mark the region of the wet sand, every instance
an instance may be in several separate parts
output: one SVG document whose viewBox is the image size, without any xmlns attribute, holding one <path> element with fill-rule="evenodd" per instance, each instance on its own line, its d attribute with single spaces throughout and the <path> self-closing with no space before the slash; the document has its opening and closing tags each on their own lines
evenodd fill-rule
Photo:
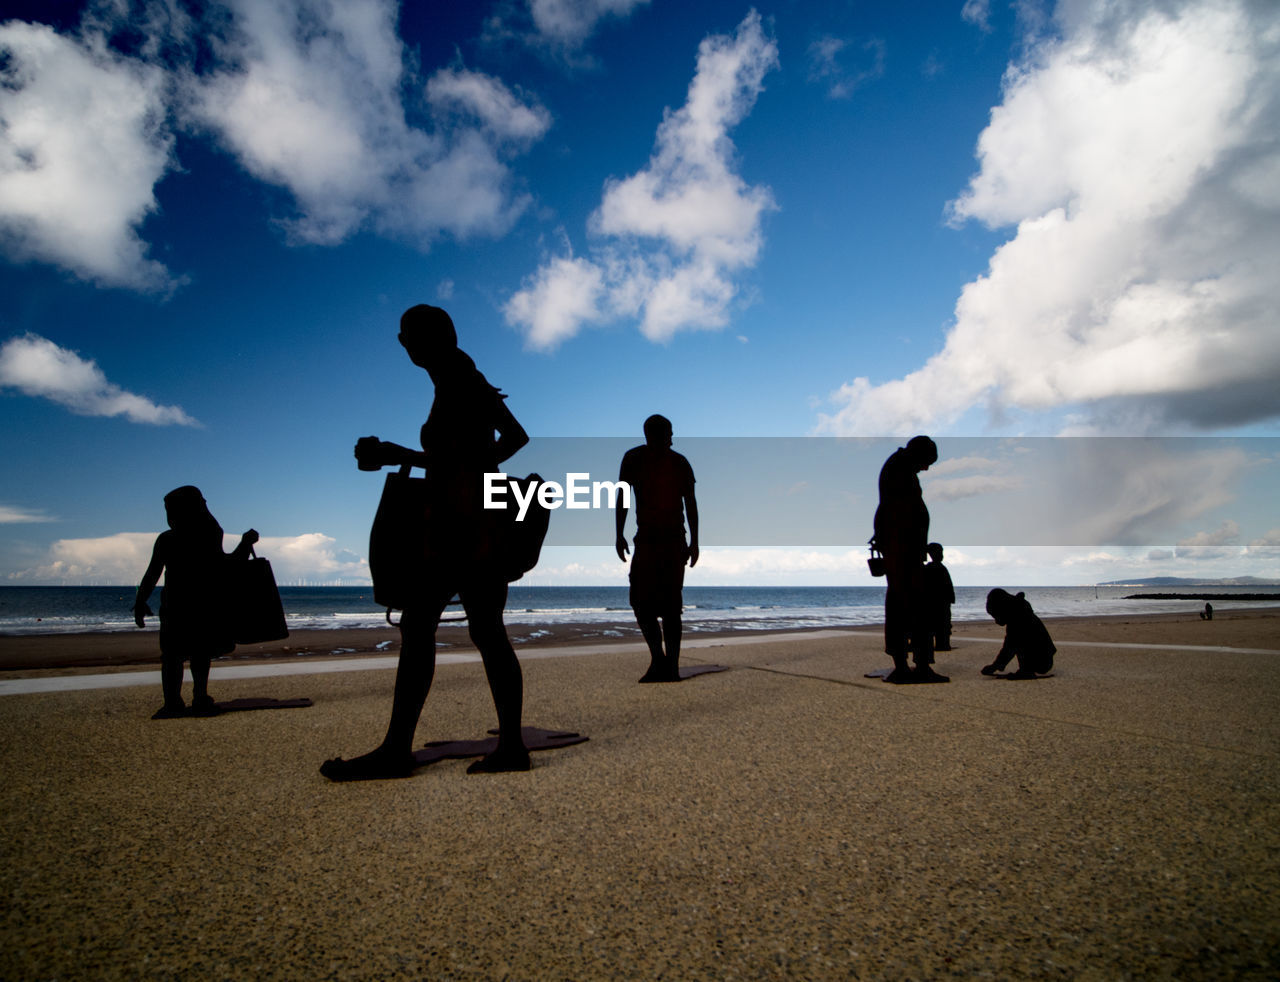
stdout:
<svg viewBox="0 0 1280 982">
<path fill-rule="evenodd" d="M 664 687 L 635 685 L 646 658 L 631 645 L 600 645 L 583 656 L 526 660 L 526 724 L 583 732 L 589 742 L 535 754 L 531 773 L 467 777 L 465 761 L 440 761 L 404 780 L 332 786 L 316 772 L 323 758 L 368 750 L 384 730 L 393 673 L 385 670 L 219 681 L 217 698 L 311 696 L 313 708 L 151 722 L 158 694 L 145 687 L 0 697 L 5 739 L 0 742 L 0 978 L 570 978 L 1276 978 L 1280 957 L 1280 616 L 1244 610 L 1213 620 L 1123 617 L 1051 622 L 1060 649 L 1053 678 L 1025 683 L 979 675 L 998 647 L 999 629 L 989 622 L 956 626 L 956 649 L 937 658 L 950 685 L 894 687 L 862 676 L 885 663 L 876 629 L 698 648 L 685 660 L 726 664 L 731 670 Z M 417 741 L 479 738 L 494 720 L 480 665 L 441 664 Z"/>
</svg>

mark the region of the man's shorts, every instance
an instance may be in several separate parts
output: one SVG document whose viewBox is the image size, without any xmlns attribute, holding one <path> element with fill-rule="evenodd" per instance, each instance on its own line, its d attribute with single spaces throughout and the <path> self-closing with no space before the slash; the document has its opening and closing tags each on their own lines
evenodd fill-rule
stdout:
<svg viewBox="0 0 1280 982">
<path fill-rule="evenodd" d="M 653 541 L 636 538 L 630 568 L 630 604 L 635 612 L 662 616 L 678 615 L 683 607 L 682 593 L 685 565 L 689 555 L 687 544 L 682 536 L 677 539 Z"/>
</svg>

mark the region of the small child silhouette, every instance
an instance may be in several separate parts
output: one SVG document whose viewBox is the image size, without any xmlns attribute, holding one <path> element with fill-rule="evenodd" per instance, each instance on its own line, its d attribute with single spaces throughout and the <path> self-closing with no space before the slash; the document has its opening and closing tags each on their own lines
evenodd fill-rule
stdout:
<svg viewBox="0 0 1280 982">
<path fill-rule="evenodd" d="M 954 586 L 947 567 L 942 562 L 944 553 L 942 545 L 934 541 L 926 547 L 931 561 L 922 568 L 922 575 L 927 613 L 928 629 L 934 636 L 934 651 L 951 651 L 950 637 L 952 628 L 951 605 L 955 603 Z"/>
<path fill-rule="evenodd" d="M 207 691 L 211 659 L 235 650 L 227 608 L 225 587 L 229 562 L 247 560 L 259 533 L 248 530 L 230 556 L 222 552 L 223 531 L 210 512 L 198 487 L 182 486 L 164 497 L 169 529 L 157 537 L 149 565 L 138 588 L 133 610 L 137 627 L 145 627 L 145 616 L 155 616 L 147 602 L 163 571 L 167 579 L 161 595 L 160 628 L 161 669 L 164 704 L 152 717 L 157 719 L 193 715 L 214 715 L 218 709 Z M 184 659 L 190 661 L 194 687 L 190 714 L 181 697 Z"/>
<path fill-rule="evenodd" d="M 1015 656 L 1018 660 L 1018 670 L 1007 677 L 1017 679 L 1027 679 L 1046 674 L 1052 670 L 1056 649 L 1044 625 L 1034 613 L 1024 594 L 1020 592 L 1015 596 L 1000 588 L 989 591 L 985 607 L 997 624 L 1007 628 L 1003 646 L 993 663 L 982 668 L 982 675 L 993 675 L 1002 671 Z"/>
</svg>

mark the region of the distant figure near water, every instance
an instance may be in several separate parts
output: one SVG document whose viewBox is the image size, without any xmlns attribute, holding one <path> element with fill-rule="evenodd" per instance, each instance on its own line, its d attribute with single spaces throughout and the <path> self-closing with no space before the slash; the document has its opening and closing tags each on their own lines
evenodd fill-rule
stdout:
<svg viewBox="0 0 1280 982">
<path fill-rule="evenodd" d="M 433 679 L 436 660 L 435 633 L 442 614 L 456 593 L 466 612 L 470 636 L 481 655 L 499 721 L 497 749 L 468 767 L 468 773 L 529 770 L 531 760 L 521 734 L 523 687 L 521 667 L 508 638 L 502 617 L 508 592 L 501 511 L 483 510 L 483 474 L 494 471 L 528 442 L 528 435 L 505 405 L 505 396 L 485 379 L 469 356 L 458 348 L 455 328 L 447 312 L 437 307 L 417 305 L 401 316 L 399 340 L 411 361 L 428 372 L 436 390 L 429 415 L 420 432 L 421 452 L 368 436 L 356 442 L 355 457 L 361 470 L 377 470 L 386 465 L 425 468 L 425 525 L 418 569 L 407 571 L 413 585 L 399 625 L 402 640 L 389 725 L 382 743 L 371 752 L 350 760 L 339 758 L 326 761 L 320 772 L 335 781 L 405 777 L 417 766 L 412 746 L 417 724 Z"/>
<path fill-rule="evenodd" d="M 879 504 L 874 517 L 874 545 L 883 554 L 886 579 L 884 636 L 886 653 L 892 658 L 895 667 L 885 680 L 898 684 L 916 682 L 946 682 L 950 679 L 933 671 L 933 646 L 925 595 L 923 571 L 929 530 L 929 513 L 923 499 L 918 473 L 925 470 L 938 459 L 937 447 L 929 437 L 921 435 L 912 438 L 905 447 L 898 448 L 885 462 L 879 476 Z M 914 657 L 914 672 L 907 663 L 908 649 Z"/>
<path fill-rule="evenodd" d="M 928 629 L 932 635 L 934 651 L 951 651 L 950 637 L 952 628 L 951 607 L 955 602 L 954 586 L 947 567 L 943 563 L 944 550 L 940 543 L 934 542 L 928 544 L 927 551 L 931 561 L 924 566 L 922 573 L 925 599 L 928 609 Z"/>
<path fill-rule="evenodd" d="M 1029 679 L 1050 673 L 1056 649 L 1045 626 L 1034 613 L 1024 594 L 1020 592 L 1015 596 L 1000 588 L 989 591 L 985 608 L 998 625 L 1007 628 L 1004 643 L 994 662 L 982 668 L 982 675 L 993 675 L 1002 671 L 1014 657 L 1018 660 L 1018 670 L 1006 677 L 1016 679 Z"/>
<path fill-rule="evenodd" d="M 1210 602 L 1206 602 L 1203 609 L 1200 613 L 1200 619 L 1205 620 L 1213 620 L 1213 608 Z"/>
<path fill-rule="evenodd" d="M 145 616 L 155 616 L 147 602 L 163 572 L 166 580 L 161 596 L 160 619 L 161 678 L 165 704 L 152 717 L 156 719 L 217 714 L 216 704 L 207 691 L 212 658 L 230 653 L 235 647 L 227 593 L 228 563 L 245 562 L 259 537 L 255 530 L 247 530 L 230 556 L 222 551 L 223 531 L 208 508 L 201 491 L 192 485 L 172 490 L 164 499 L 169 529 L 156 538 L 150 563 L 137 590 L 133 611 L 137 627 L 145 627 Z M 190 710 L 182 700 L 183 660 L 190 662 L 194 690 Z"/>
<path fill-rule="evenodd" d="M 652 659 L 640 683 L 680 682 L 679 660 L 682 631 L 683 583 L 686 560 L 692 568 L 699 558 L 698 532 L 699 522 L 693 469 L 686 458 L 672 449 L 673 426 L 664 416 L 652 414 L 643 424 L 646 443 L 626 452 L 620 466 L 619 480 L 630 485 L 634 500 L 637 530 L 634 540 L 635 551 L 630 566 L 630 602 Z M 615 500 L 616 553 L 625 563 L 628 549 L 624 532 L 628 509 Z M 688 518 L 689 538 L 686 544 L 684 519 Z"/>
</svg>

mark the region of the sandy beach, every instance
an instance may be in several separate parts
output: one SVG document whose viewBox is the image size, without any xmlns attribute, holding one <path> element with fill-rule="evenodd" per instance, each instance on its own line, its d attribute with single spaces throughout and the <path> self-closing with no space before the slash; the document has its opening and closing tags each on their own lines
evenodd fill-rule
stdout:
<svg viewBox="0 0 1280 982">
<path fill-rule="evenodd" d="M 531 773 L 467 777 L 465 760 L 441 760 L 400 781 L 331 785 L 316 770 L 324 758 L 368 750 L 384 730 L 393 674 L 388 668 L 242 679 L 213 677 L 215 698 L 310 696 L 313 707 L 152 722 L 159 689 L 144 685 L 0 696 L 4 903 L 0 929 L 0 978 L 401 978 L 483 979 L 730 978 L 1276 978 L 1280 958 L 1280 615 L 1261 610 L 1227 613 L 1208 623 L 1183 617 L 1114 617 L 1049 622 L 1059 650 L 1053 678 L 1015 683 L 979 675 L 999 646 L 994 623 L 957 624 L 955 649 L 937 657 L 950 685 L 892 687 L 863 674 L 886 665 L 877 629 L 695 639 L 684 663 L 719 663 L 730 670 L 663 687 L 634 684 L 647 659 L 634 643 L 547 638 L 525 650 L 526 725 L 586 734 L 579 745 L 536 753 Z M 29 667 L 0 677 L 143 672 L 156 666 L 119 660 L 139 636 L 0 639 L 0 649 Z M 480 739 L 495 720 L 480 664 L 441 664 L 417 740 Z M 316 664 L 395 641 L 391 631 L 358 647 L 328 631 L 253 653 L 268 664 Z"/>
</svg>

